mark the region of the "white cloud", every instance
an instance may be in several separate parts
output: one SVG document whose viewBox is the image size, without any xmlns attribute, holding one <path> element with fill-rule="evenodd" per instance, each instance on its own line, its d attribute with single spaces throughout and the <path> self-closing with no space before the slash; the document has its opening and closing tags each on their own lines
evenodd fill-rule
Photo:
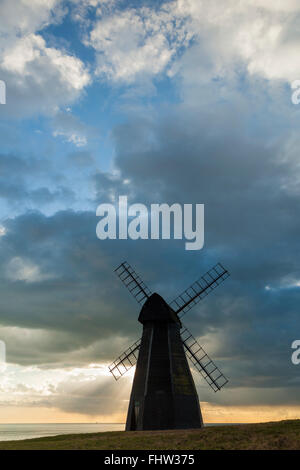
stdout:
<svg viewBox="0 0 300 470">
<path fill-rule="evenodd" d="M 265 286 L 265 290 L 270 291 L 275 291 L 284 289 L 299 288 L 300 286 L 300 279 L 298 279 L 289 275 L 283 278 L 277 283 L 273 285 L 267 285 Z"/>
<path fill-rule="evenodd" d="M 245 67 L 250 75 L 257 75 L 271 80 L 275 79 L 279 80 L 290 81 L 300 76 L 300 68 L 298 59 L 299 39 L 299 19 L 297 15 L 300 11 L 299 3 L 292 0 L 287 2 L 283 1 L 271 2 L 261 0 L 240 2 L 233 0 L 223 3 L 220 8 L 220 2 L 208 0 L 200 2 L 193 0 L 182 1 L 178 0 L 177 5 L 182 14 L 190 15 L 192 29 L 197 32 L 198 44 L 195 48 L 194 60 L 201 61 L 202 54 L 207 57 L 211 68 L 211 77 L 218 75 L 224 76 L 239 64 Z M 201 55 L 197 56 L 197 50 Z"/>
<path fill-rule="evenodd" d="M 293 0 L 271 2 L 264 0 L 245 1 L 229 0 L 221 4 L 215 0 L 175 0 L 164 3 L 158 7 L 128 7 L 121 10 L 117 8 L 118 3 L 101 0 L 72 0 L 69 4 L 69 14 L 73 20 L 84 21 L 86 27 L 92 26 L 85 43 L 96 50 L 96 75 L 116 83 L 143 83 L 144 89 L 149 90 L 149 80 L 162 73 L 182 75 L 185 88 L 201 85 L 217 78 L 230 79 L 242 69 L 247 71 L 250 76 L 266 78 L 272 80 L 292 81 L 300 77 L 300 68 L 298 59 L 299 29 L 299 3 Z M 3 0 L 1 8 L 0 78 L 7 82 L 7 106 L 1 108 L 0 113 L 26 115 L 40 112 L 53 113 L 77 99 L 91 80 L 90 72 L 83 62 L 69 53 L 56 47 L 50 47 L 39 32 L 48 25 L 61 21 L 67 11 L 62 0 Z M 83 140 L 71 135 L 70 140 L 77 145 L 84 145 Z M 90 9 L 97 13 L 95 23 L 86 15 Z M 189 54 L 183 54 L 186 49 L 190 49 Z"/>
<path fill-rule="evenodd" d="M 180 71 L 185 74 L 180 67 L 171 67 L 176 63 L 183 50 L 191 44 L 191 39 L 195 38 L 192 57 L 194 81 L 210 80 L 218 76 L 232 76 L 234 70 L 244 67 L 250 75 L 257 75 L 268 79 L 290 81 L 300 76 L 300 68 L 298 58 L 299 40 L 298 36 L 299 22 L 297 15 L 300 11 L 299 3 L 293 0 L 272 2 L 261 0 L 240 2 L 236 0 L 230 0 L 221 4 L 215 0 L 176 0 L 164 3 L 160 8 L 128 8 L 123 11 L 115 11 L 101 10 L 100 18 L 92 28 L 88 42 L 97 52 L 97 74 L 117 82 L 132 83 L 146 77 L 152 77 L 165 71 L 171 75 Z"/>
<path fill-rule="evenodd" d="M 77 147 L 81 147 L 87 145 L 87 140 L 85 136 L 81 136 L 75 133 L 71 133 L 66 135 L 64 132 L 59 131 L 55 131 L 53 134 L 54 138 L 55 137 L 59 136 L 66 137 L 67 142 L 72 143 Z"/>
<path fill-rule="evenodd" d="M 7 105 L 0 111 L 6 116 L 8 114 L 22 116 L 42 112 L 46 114 L 52 113 L 60 107 L 74 101 L 80 94 L 90 81 L 89 72 L 81 60 L 63 50 L 48 46 L 44 38 L 38 32 L 49 24 L 61 20 L 65 12 L 62 8 L 61 0 L 50 0 L 46 2 L 39 0 L 30 1 L 26 0 L 17 1 L 13 0 L 6 0 L 1 7 L 1 15 L 0 34 L 1 38 L 0 53 L 0 76 L 7 84 Z"/>
<path fill-rule="evenodd" d="M 46 67 L 50 76 L 55 74 L 58 82 L 65 85 L 66 89 L 77 91 L 82 89 L 89 81 L 89 76 L 82 63 L 79 59 L 65 54 L 56 49 L 47 47 L 44 39 L 38 35 L 31 34 L 17 41 L 13 47 L 4 51 L 1 65 L 3 70 L 20 76 L 19 84 L 27 76 L 37 79 L 37 84 L 41 85 L 45 78 L 41 75 L 35 77 L 34 75 L 39 69 L 42 73 Z"/>
<path fill-rule="evenodd" d="M 6 274 L 8 279 L 14 281 L 23 281 L 29 283 L 39 282 L 53 277 L 52 275 L 48 274 L 41 273 L 39 266 L 30 261 L 20 257 L 13 257 L 9 262 L 6 269 Z"/>
<path fill-rule="evenodd" d="M 73 4 L 72 15 L 72 20 L 82 23 L 86 26 L 91 23 L 88 17 L 90 10 L 97 9 L 98 16 L 104 12 L 111 11 L 114 7 L 118 0 L 71 0 Z"/>
<path fill-rule="evenodd" d="M 144 76 L 154 76 L 164 71 L 178 52 L 180 48 L 188 45 L 191 36 L 185 28 L 185 18 L 177 16 L 172 9 L 173 3 L 157 11 L 149 8 L 131 9 L 120 11 L 105 15 L 95 24 L 90 34 L 89 44 L 93 46 L 98 53 L 97 60 L 97 73 L 114 81 L 119 81 L 130 83 Z"/>
<path fill-rule="evenodd" d="M 245 1 L 229 0 L 221 4 L 215 0 L 175 0 L 164 3 L 158 7 L 128 7 L 121 10 L 117 8 L 118 2 L 109 2 L 102 0 L 72 0 L 69 4 L 69 14 L 73 20 L 84 21 L 85 27 L 91 29 L 85 42 L 96 50 L 96 74 L 102 78 L 116 83 L 143 84 L 146 91 L 150 88 L 149 79 L 166 72 L 170 77 L 178 73 L 183 79 L 184 88 L 199 86 L 217 78 L 229 80 L 242 70 L 248 72 L 249 76 L 262 77 L 271 80 L 292 81 L 300 77 L 300 68 L 298 59 L 299 29 L 299 3 L 293 0 L 270 2 L 266 0 Z M 39 31 L 49 24 L 61 21 L 67 11 L 60 0 L 50 0 L 46 2 L 39 0 L 4 0 L 1 10 L 0 78 L 7 82 L 7 105 L 0 113 L 24 115 L 40 112 L 53 113 L 77 99 L 91 80 L 90 72 L 80 59 L 63 50 L 49 46 Z M 97 14 L 94 24 L 87 14 L 91 8 Z M 71 140 L 77 145 L 83 145 L 83 141 L 71 135 Z"/>
<path fill-rule="evenodd" d="M 62 0 L 1 0 L 1 16 L 0 31 L 4 38 L 23 35 L 42 28 L 53 21 L 59 21 L 63 13 L 63 11 L 59 8 Z"/>
<path fill-rule="evenodd" d="M 299 4 L 298 0 L 277 0 L 270 2 L 267 0 L 247 0 L 244 2 L 249 4 L 247 5 L 258 7 L 272 11 L 291 11 L 295 12 L 295 11 L 299 10 Z"/>
<path fill-rule="evenodd" d="M 87 145 L 87 140 L 85 136 L 83 135 L 76 134 L 75 132 L 66 133 L 65 131 L 60 131 L 58 130 L 53 132 L 53 136 L 56 137 L 60 137 L 58 136 L 65 138 L 67 142 L 74 144 L 77 147 L 81 147 Z"/>
</svg>

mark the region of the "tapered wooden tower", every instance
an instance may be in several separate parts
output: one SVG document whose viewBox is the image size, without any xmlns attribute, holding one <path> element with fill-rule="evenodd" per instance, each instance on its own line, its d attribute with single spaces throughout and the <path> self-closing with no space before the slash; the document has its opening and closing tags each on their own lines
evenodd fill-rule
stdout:
<svg viewBox="0 0 300 470">
<path fill-rule="evenodd" d="M 146 301 L 139 316 L 139 320 L 143 325 L 143 332 L 130 401 L 126 425 L 126 430 L 140 430 L 198 428 L 202 427 L 202 420 L 198 397 L 194 383 L 188 364 L 180 334 L 181 323 L 176 314 L 158 294 L 154 293 Z"/>
<path fill-rule="evenodd" d="M 198 396 L 187 359 L 188 358 L 196 370 L 199 371 L 215 392 L 221 389 L 227 382 L 226 378 L 186 327 L 182 325 L 180 318 L 185 313 L 229 276 L 228 271 L 219 263 L 211 269 L 168 305 L 161 296 L 156 293 L 152 294 L 145 284 L 128 263 L 124 262 L 116 270 L 119 277 L 139 303 L 143 305 L 138 320 L 143 326 L 142 338 L 135 343 L 113 362 L 109 368 L 116 380 L 123 376 L 127 371 L 136 364 L 136 368 L 129 405 L 126 426 L 126 430 L 149 430 L 199 428 L 203 425 Z"/>
</svg>

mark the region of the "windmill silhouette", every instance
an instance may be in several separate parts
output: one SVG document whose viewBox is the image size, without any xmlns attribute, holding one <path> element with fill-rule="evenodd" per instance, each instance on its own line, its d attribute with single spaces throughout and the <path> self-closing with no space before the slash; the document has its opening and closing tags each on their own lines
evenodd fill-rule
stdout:
<svg viewBox="0 0 300 470">
<path fill-rule="evenodd" d="M 138 319 L 143 325 L 143 331 L 142 338 L 137 341 L 115 360 L 109 367 L 110 371 L 117 380 L 136 364 L 136 369 L 133 382 L 126 423 L 126 430 L 144 430 L 198 428 L 203 425 L 199 401 L 187 357 L 193 366 L 204 378 L 215 392 L 221 389 L 228 381 L 194 337 L 179 319 L 197 303 L 211 292 L 229 276 L 229 272 L 219 263 L 208 271 L 168 305 L 162 297 L 156 293 L 152 293 L 146 285 L 128 263 L 124 262 L 114 271 L 142 307 Z"/>
</svg>

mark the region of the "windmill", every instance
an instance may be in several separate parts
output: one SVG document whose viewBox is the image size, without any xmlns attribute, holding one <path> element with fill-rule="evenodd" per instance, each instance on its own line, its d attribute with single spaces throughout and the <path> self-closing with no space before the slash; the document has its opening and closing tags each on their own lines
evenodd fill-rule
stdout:
<svg viewBox="0 0 300 470">
<path fill-rule="evenodd" d="M 152 293 L 139 276 L 127 262 L 123 262 L 115 271 L 118 276 L 136 300 L 142 306 L 138 319 L 143 326 L 142 337 L 117 358 L 108 368 L 117 381 L 122 376 L 136 364 L 136 369 L 133 382 L 126 423 L 126 430 L 144 430 L 198 428 L 203 425 L 199 401 L 191 372 L 188 364 L 187 357 L 193 366 L 204 378 L 215 392 L 221 389 L 228 381 L 191 333 L 182 323 L 180 319 L 185 314 L 196 304 L 211 292 L 229 276 L 229 272 L 219 263 L 208 271 L 168 305 L 162 297 L 156 293 Z"/>
</svg>

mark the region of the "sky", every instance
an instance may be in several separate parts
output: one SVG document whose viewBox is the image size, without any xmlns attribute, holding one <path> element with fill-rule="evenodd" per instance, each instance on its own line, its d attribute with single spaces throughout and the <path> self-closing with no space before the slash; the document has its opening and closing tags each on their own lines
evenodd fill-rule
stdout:
<svg viewBox="0 0 300 470">
<path fill-rule="evenodd" d="M 106 367 L 141 335 L 137 304 L 114 274 L 114 268 L 127 259 L 152 291 L 158 291 L 169 302 L 218 261 L 231 272 L 230 278 L 186 315 L 185 323 L 230 381 L 223 390 L 215 394 L 196 372 L 194 376 L 205 422 L 256 422 L 300 417 L 300 365 L 291 364 L 291 343 L 300 337 L 299 305 L 300 297 L 299 238 L 300 166 L 300 106 L 291 101 L 293 81 L 300 79 L 299 45 L 300 37 L 300 9 L 298 0 L 227 0 L 159 0 L 0 0 L 0 79 L 6 83 L 6 105 L 0 105 L 0 339 L 6 343 L 7 364 L 0 372 L 0 422 L 125 422 L 133 371 L 116 383 Z M 96 208 L 100 203 L 116 201 L 120 195 L 127 195 L 130 203 L 205 204 L 205 245 L 200 251 L 186 251 L 182 240 L 99 240 L 96 236 Z"/>
</svg>

